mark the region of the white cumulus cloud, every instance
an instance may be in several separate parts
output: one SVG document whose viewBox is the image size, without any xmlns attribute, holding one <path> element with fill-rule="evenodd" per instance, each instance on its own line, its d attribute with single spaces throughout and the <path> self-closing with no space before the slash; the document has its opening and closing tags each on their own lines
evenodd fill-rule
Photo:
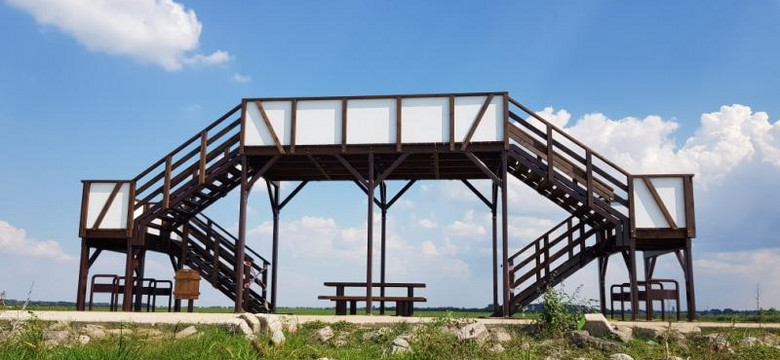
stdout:
<svg viewBox="0 0 780 360">
<path fill-rule="evenodd" d="M 54 240 L 46 240 L 42 241 L 34 239 L 28 237 L 25 230 L 17 228 L 7 222 L 0 220 L 0 252 L 16 255 L 23 256 L 44 257 L 66 262 L 75 261 L 74 257 L 64 253 L 59 243 Z"/>
<path fill-rule="evenodd" d="M 90 50 L 115 55 L 125 55 L 142 62 L 155 64 L 171 71 L 180 69 L 185 65 L 214 65 L 226 62 L 231 59 L 228 53 L 220 50 L 210 54 L 193 54 L 197 49 L 202 26 L 193 10 L 187 9 L 181 4 L 171 0 L 145 0 L 123 1 L 97 0 L 7 0 L 8 4 L 29 13 L 39 24 L 54 27 L 71 36 Z"/>
</svg>

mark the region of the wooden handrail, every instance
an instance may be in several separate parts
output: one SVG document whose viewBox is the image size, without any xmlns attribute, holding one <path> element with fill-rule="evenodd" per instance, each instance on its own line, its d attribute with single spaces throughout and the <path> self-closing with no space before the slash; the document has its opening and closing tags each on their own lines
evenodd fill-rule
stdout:
<svg viewBox="0 0 780 360">
<path fill-rule="evenodd" d="M 548 126 L 552 127 L 555 131 L 582 148 L 589 151 L 593 153 L 593 155 L 603 161 L 610 166 L 624 175 L 629 176 L 630 173 L 626 171 L 619 166 L 615 164 L 598 153 L 594 151 L 589 147 L 578 140 L 553 124 L 543 118 L 531 110 L 515 100 L 509 96 L 508 100 L 514 105 L 520 108 L 525 112 Z"/>
<path fill-rule="evenodd" d="M 158 166 L 162 164 L 168 156 L 172 156 L 177 153 L 196 140 L 200 137 L 202 132 L 207 132 L 219 125 L 223 121 L 234 114 L 236 112 L 241 109 L 241 104 L 238 104 L 218 119 L 204 129 L 203 130 L 186 141 L 169 153 L 164 156 L 147 169 L 143 171 L 137 176 L 132 180 L 135 182 L 139 180 L 145 176 L 153 170 Z"/>
</svg>

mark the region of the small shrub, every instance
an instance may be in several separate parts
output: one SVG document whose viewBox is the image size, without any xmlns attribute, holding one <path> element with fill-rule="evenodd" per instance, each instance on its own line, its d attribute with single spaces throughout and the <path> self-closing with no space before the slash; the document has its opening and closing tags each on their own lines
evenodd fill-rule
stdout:
<svg viewBox="0 0 780 360">
<path fill-rule="evenodd" d="M 544 293 L 543 297 L 542 310 L 539 318 L 536 322 L 541 335 L 557 337 L 566 332 L 580 328 L 584 325 L 582 307 L 574 305 L 575 296 L 569 296 L 565 292 L 556 290 L 553 288 L 548 288 Z"/>
</svg>

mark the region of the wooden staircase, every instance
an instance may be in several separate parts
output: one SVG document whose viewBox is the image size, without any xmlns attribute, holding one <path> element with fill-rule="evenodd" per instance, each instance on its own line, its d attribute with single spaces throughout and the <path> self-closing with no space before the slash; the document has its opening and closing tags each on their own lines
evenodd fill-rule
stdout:
<svg viewBox="0 0 780 360">
<path fill-rule="evenodd" d="M 198 271 L 202 278 L 231 299 L 236 300 L 236 237 L 202 214 L 205 209 L 241 184 L 242 174 L 240 148 L 240 119 L 229 120 L 241 107 L 236 106 L 216 121 L 181 145 L 133 179 L 133 184 L 136 184 L 133 228 L 148 231 L 136 231 L 134 242 L 144 244 L 150 241 L 156 241 L 168 244 L 168 248 L 176 248 L 171 252 L 183 254 L 183 264 Z M 245 246 L 244 267 L 244 310 L 254 312 L 268 312 L 270 307 L 267 298 L 268 270 L 270 263 L 250 248 Z M 247 174 L 251 177 L 256 171 L 248 167 Z"/>
<path fill-rule="evenodd" d="M 538 298 L 549 287 L 555 286 L 599 256 L 611 254 L 630 243 L 630 221 L 627 213 L 628 205 L 628 180 L 629 174 L 512 99 L 513 104 L 531 116 L 526 119 L 509 110 L 509 118 L 513 120 L 504 127 L 509 138 L 507 172 L 515 177 L 569 213 L 569 217 L 509 257 L 508 275 L 511 289 L 510 313 L 514 313 Z M 504 312 L 501 306 L 493 315 L 500 316 Z"/>
</svg>

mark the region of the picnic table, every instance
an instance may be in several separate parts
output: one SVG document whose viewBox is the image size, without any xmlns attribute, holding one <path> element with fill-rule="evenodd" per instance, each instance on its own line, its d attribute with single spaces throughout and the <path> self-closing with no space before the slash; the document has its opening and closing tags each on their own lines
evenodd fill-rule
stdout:
<svg viewBox="0 0 780 360">
<path fill-rule="evenodd" d="M 382 293 L 380 296 L 372 296 L 372 301 L 387 302 L 396 302 L 396 316 L 413 316 L 413 304 L 416 302 L 427 302 L 426 298 L 414 295 L 414 289 L 427 287 L 424 283 L 387 283 L 372 283 L 372 288 L 380 288 Z M 336 315 L 347 315 L 347 303 L 349 303 L 349 311 L 351 315 L 356 314 L 357 302 L 363 302 L 367 301 L 367 297 L 365 293 L 358 295 L 346 295 L 345 288 L 360 288 L 365 289 L 367 285 L 365 282 L 324 282 L 324 287 L 336 287 L 336 295 L 320 295 L 317 299 L 334 301 L 336 304 Z M 390 295 L 384 295 L 385 288 L 407 288 L 406 296 Z"/>
</svg>

